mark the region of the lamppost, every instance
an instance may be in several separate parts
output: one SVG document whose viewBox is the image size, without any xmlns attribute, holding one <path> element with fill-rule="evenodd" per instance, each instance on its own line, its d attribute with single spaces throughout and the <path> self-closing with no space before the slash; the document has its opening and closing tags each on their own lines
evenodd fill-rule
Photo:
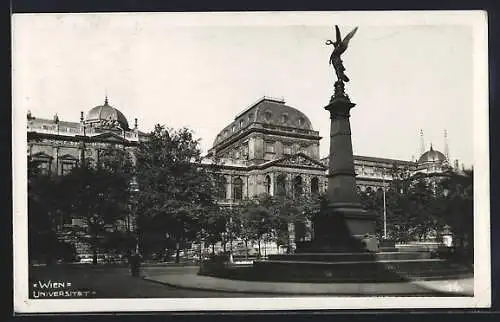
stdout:
<svg viewBox="0 0 500 322">
<path fill-rule="evenodd" d="M 386 202 L 385 175 L 385 168 L 383 168 L 383 174 L 382 172 L 383 180 L 383 216 L 384 232 L 383 239 L 387 239 L 387 217 Z"/>
<path fill-rule="evenodd" d="M 232 230 L 232 226 L 233 222 L 232 217 L 232 207 L 231 205 L 231 210 L 229 220 L 229 237 L 230 247 L 229 262 L 232 263 L 233 263 L 233 251 Z"/>
<path fill-rule="evenodd" d="M 135 246 L 134 246 L 136 255 L 137 254 L 139 254 L 139 237 L 137 231 L 137 201 L 136 196 L 139 191 L 137 183 L 135 177 L 133 177 L 130 183 L 130 199 L 131 203 L 130 204 L 130 211 L 128 217 L 129 226 L 128 231 L 130 237 L 132 237 L 131 235 L 133 229 L 135 232 Z M 133 226 L 132 224 L 133 221 Z"/>
</svg>

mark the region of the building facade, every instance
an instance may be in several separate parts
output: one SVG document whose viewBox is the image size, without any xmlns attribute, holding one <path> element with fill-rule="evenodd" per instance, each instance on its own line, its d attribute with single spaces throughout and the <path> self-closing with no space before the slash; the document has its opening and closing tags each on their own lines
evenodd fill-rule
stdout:
<svg viewBox="0 0 500 322">
<path fill-rule="evenodd" d="M 221 197 L 222 203 L 231 204 L 264 193 L 268 193 L 272 195 L 279 194 L 289 191 L 315 193 L 324 190 L 326 166 L 320 161 L 319 152 L 320 137 L 318 131 L 314 130 L 308 117 L 297 109 L 286 105 L 283 100 L 268 98 L 263 98 L 236 116 L 233 122 L 227 126 L 217 135 L 212 148 L 208 151 L 208 156 L 219 160 L 223 176 L 222 183 L 224 193 Z"/>
<path fill-rule="evenodd" d="M 224 178 L 222 184 L 224 188 L 220 200 L 225 204 L 234 204 L 245 198 L 250 198 L 262 193 L 274 195 L 287 191 L 293 193 L 297 192 L 310 193 L 324 192 L 327 188 L 328 156 L 320 159 L 319 150 L 321 138 L 306 115 L 297 109 L 287 105 L 283 99 L 263 97 L 235 117 L 233 122 L 220 131 L 207 155 L 219 160 Z M 428 151 L 423 151 L 418 160 L 414 161 L 355 155 L 354 161 L 358 190 L 363 191 L 376 191 L 388 186 L 395 175 L 403 174 L 410 177 L 420 174 L 429 177 L 440 177 L 458 169 L 458 161 L 455 162 L 455 168 L 450 167 L 447 156 L 431 146 Z"/>
<path fill-rule="evenodd" d="M 283 99 L 263 97 L 237 115 L 232 122 L 222 129 L 215 139 L 212 147 L 208 152 L 206 160 L 216 160 L 220 164 L 219 201 L 222 206 L 238 205 L 244 200 L 265 193 L 272 195 L 295 194 L 312 194 L 325 192 L 327 188 L 328 157 L 321 158 L 319 153 L 321 138 L 306 115 L 294 107 L 288 106 Z M 34 160 L 38 161 L 44 172 L 55 175 L 63 175 L 82 162 L 98 163 L 101 151 L 112 146 L 121 147 L 129 151 L 134 161 L 134 151 L 140 142 L 147 140 L 147 134 L 139 131 L 136 118 L 132 129 L 129 125 L 128 120 L 120 111 L 109 104 L 107 97 L 103 104 L 90 109 L 85 116 L 82 111 L 79 122 L 60 121 L 56 115 L 53 119 L 38 118 L 27 113 L 28 155 Z M 432 145 L 428 151 L 423 151 L 417 161 L 402 160 L 368 156 L 354 156 L 354 164 L 358 189 L 367 192 L 380 190 L 389 185 L 395 175 L 422 176 L 429 178 L 439 178 L 451 171 L 458 171 L 458 160 L 451 168 L 448 156 L 434 149 Z M 77 218 L 65 224 L 75 225 Z"/>
<path fill-rule="evenodd" d="M 34 117 L 29 111 L 27 117 L 27 125 L 28 155 L 34 160 L 38 161 L 43 172 L 54 175 L 64 175 L 84 160 L 92 165 L 99 161 L 100 152 L 112 146 L 125 148 L 133 156 L 133 151 L 142 140 L 146 139 L 146 135 L 138 130 L 136 118 L 134 127 L 130 128 L 126 117 L 117 109 L 111 106 L 106 98 L 104 103 L 89 110 L 85 118 L 83 110 L 80 114 L 80 122 L 71 122 L 60 120 L 57 115 L 50 119 Z"/>
<path fill-rule="evenodd" d="M 136 162 L 134 151 L 140 142 L 147 139 L 147 135 L 138 130 L 137 118 L 135 119 L 134 128 L 130 128 L 127 119 L 120 111 L 109 104 L 107 97 L 103 105 L 99 105 L 90 109 L 85 116 L 83 110 L 80 114 L 80 122 L 71 122 L 60 120 L 57 115 L 50 119 L 34 117 L 29 111 L 27 117 L 27 155 L 38 164 L 42 173 L 50 175 L 65 175 L 83 162 L 93 165 L 98 164 L 100 156 L 103 151 L 112 147 L 124 148 L 130 154 L 132 162 Z M 80 218 L 69 216 L 63 216 L 58 226 L 59 238 L 74 243 L 79 254 L 84 254 L 90 252 L 88 243 L 82 242 L 74 236 L 66 232 L 73 227 L 86 227 L 86 222 Z M 124 231 L 134 231 L 134 220 L 131 214 L 124 220 L 120 220 L 116 225 L 117 229 Z M 137 189 L 134 182 L 131 182 L 131 189 Z"/>
</svg>

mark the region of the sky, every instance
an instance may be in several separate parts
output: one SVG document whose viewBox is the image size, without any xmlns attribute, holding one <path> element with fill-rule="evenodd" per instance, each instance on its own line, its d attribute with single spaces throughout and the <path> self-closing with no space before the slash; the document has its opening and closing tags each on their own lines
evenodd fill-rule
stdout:
<svg viewBox="0 0 500 322">
<path fill-rule="evenodd" d="M 444 152 L 444 131 L 447 129 L 450 159 L 458 159 L 467 167 L 474 163 L 474 35 L 472 26 L 465 23 L 437 23 L 435 19 L 400 20 L 392 24 L 385 19 L 342 19 L 337 15 L 315 17 L 312 13 L 287 19 L 280 15 L 233 16 L 229 19 L 215 19 L 214 14 L 205 20 L 195 15 L 139 14 L 76 14 L 18 15 L 13 17 L 13 111 L 25 113 L 29 109 L 35 117 L 50 118 L 57 113 L 61 120 L 78 121 L 81 112 L 103 103 L 107 93 L 110 104 L 125 114 L 131 126 L 137 117 L 140 130 L 148 132 L 158 123 L 173 128 L 189 126 L 201 140 L 201 148 L 205 152 L 211 147 L 216 136 L 240 112 L 263 96 L 284 98 L 287 104 L 300 110 L 310 118 L 314 129 L 321 133 L 320 156 L 328 155 L 330 125 L 329 114 L 324 108 L 333 93 L 334 72 L 328 62 L 332 47 L 325 45 L 325 40 L 335 38 L 334 24 L 339 23 L 343 36 L 355 26 L 359 28 L 342 58 L 350 81 L 345 90 L 356 105 L 350 113 L 354 154 L 408 160 L 419 157 L 421 128 L 427 150 L 432 142 L 433 148 Z"/>
</svg>

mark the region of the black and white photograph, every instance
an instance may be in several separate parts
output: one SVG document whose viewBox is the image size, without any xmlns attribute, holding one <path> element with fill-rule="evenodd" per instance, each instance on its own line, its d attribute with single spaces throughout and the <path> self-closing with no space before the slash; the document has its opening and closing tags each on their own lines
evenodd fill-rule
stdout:
<svg viewBox="0 0 500 322">
<path fill-rule="evenodd" d="M 442 308 L 485 308 L 491 306 L 488 114 L 488 41 L 486 12 L 479 11 L 372 12 L 81 13 L 13 14 L 12 32 L 14 310 L 20 313 L 343 309 Z"/>
</svg>

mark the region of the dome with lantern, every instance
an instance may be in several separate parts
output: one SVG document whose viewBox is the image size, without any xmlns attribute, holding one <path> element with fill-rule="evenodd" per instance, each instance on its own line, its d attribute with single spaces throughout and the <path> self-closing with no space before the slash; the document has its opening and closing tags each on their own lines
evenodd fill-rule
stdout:
<svg viewBox="0 0 500 322">
<path fill-rule="evenodd" d="M 431 143 L 430 149 L 422 154 L 419 158 L 417 162 L 417 170 L 429 172 L 443 172 L 447 171 L 449 167 L 448 164 L 448 160 L 446 156 L 442 152 L 435 150 Z"/>
<path fill-rule="evenodd" d="M 96 106 L 89 110 L 86 117 L 85 122 L 91 126 L 95 126 L 113 128 L 117 128 L 123 130 L 129 130 L 129 125 L 127 120 L 123 113 L 109 104 L 107 96 L 103 105 Z"/>
</svg>

